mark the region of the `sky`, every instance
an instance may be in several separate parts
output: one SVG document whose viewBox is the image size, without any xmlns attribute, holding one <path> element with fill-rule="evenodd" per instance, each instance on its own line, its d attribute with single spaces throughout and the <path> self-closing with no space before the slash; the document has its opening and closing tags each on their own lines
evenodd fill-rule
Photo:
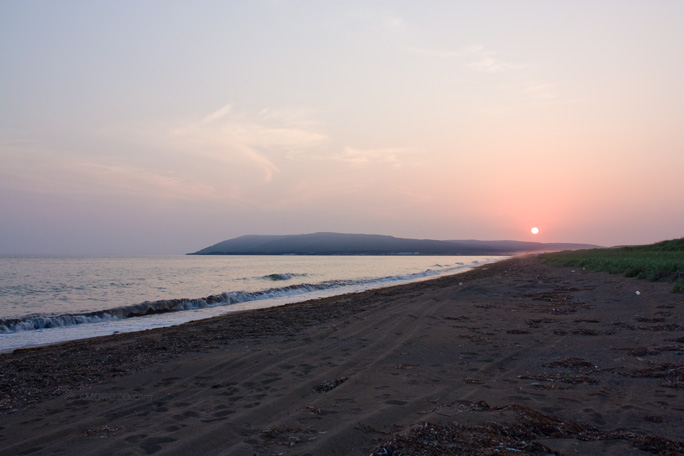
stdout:
<svg viewBox="0 0 684 456">
<path fill-rule="evenodd" d="M 244 234 L 297 234 L 324 231 L 391 235 L 410 238 L 503 240 L 589 243 L 607 246 L 650 243 L 684 236 L 684 41 L 681 30 L 684 2 L 671 0 L 477 1 L 326 1 L 314 0 L 182 1 L 0 0 L 0 254 L 183 254 Z"/>
</svg>

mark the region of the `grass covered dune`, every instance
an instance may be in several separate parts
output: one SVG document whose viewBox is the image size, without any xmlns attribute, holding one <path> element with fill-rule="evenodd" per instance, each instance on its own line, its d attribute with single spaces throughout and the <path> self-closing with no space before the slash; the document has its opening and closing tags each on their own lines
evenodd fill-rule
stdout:
<svg viewBox="0 0 684 456">
<path fill-rule="evenodd" d="M 567 251 L 541 255 L 545 262 L 550 265 L 584 267 L 593 271 L 606 271 L 610 273 L 620 273 L 628 277 L 634 277 L 651 281 L 659 281 L 672 282 L 672 292 L 684 293 L 684 238 L 673 240 L 665 241 L 650 245 L 636 246 L 629 246 L 617 248 Z"/>
<path fill-rule="evenodd" d="M 681 294 L 672 293 L 670 283 L 646 281 L 582 268 L 549 266 L 538 256 L 524 256 L 489 265 L 461 274 L 429 281 L 238 314 L 172 327 L 0 354 L 0 455 L 90 454 L 97 455 L 400 455 L 683 455 L 684 449 L 684 302 Z"/>
</svg>

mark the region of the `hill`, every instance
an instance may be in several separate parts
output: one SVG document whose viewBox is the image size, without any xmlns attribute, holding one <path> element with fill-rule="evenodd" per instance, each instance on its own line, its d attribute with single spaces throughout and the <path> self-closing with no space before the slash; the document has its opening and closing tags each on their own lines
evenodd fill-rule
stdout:
<svg viewBox="0 0 684 456">
<path fill-rule="evenodd" d="M 583 244 L 527 242 L 515 241 L 441 240 L 399 238 L 385 235 L 350 234 L 321 232 L 312 234 L 290 235 L 247 235 L 223 241 L 195 252 L 191 255 L 510 255 L 531 252 L 543 252 L 594 248 L 598 246 Z"/>
</svg>

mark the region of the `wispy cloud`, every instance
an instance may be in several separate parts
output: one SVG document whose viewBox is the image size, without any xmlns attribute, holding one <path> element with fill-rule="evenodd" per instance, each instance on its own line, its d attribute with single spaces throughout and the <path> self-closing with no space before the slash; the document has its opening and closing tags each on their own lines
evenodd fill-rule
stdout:
<svg viewBox="0 0 684 456">
<path fill-rule="evenodd" d="M 550 83 L 541 83 L 534 80 L 528 80 L 528 85 L 524 88 L 524 92 L 528 93 L 536 98 L 549 100 L 557 98 L 557 96 L 554 90 L 554 85 Z"/>
<path fill-rule="evenodd" d="M 427 48 L 413 46 L 409 46 L 409 51 L 414 53 L 436 58 L 446 58 L 459 57 L 464 55 L 466 51 L 460 50 L 461 51 L 442 48 L 429 49 Z"/>
<path fill-rule="evenodd" d="M 327 174 L 323 175 L 319 174 L 308 175 L 304 178 L 296 181 L 284 192 L 275 198 L 261 202 L 260 207 L 278 211 L 293 210 L 300 210 L 324 202 L 331 207 L 336 203 L 351 199 L 353 195 L 357 194 L 365 188 L 364 183 L 350 178 L 342 173 L 333 175 Z"/>
<path fill-rule="evenodd" d="M 386 166 L 397 167 L 402 166 L 401 155 L 409 152 L 409 149 L 401 148 L 362 149 L 349 147 L 345 147 L 343 152 L 333 157 L 341 162 L 345 162 L 355 166 L 367 166 L 371 164 L 381 164 Z"/>
<path fill-rule="evenodd" d="M 146 169 L 130 165 L 98 161 L 73 162 L 70 167 L 70 172 L 80 175 L 81 182 L 91 189 L 93 184 L 98 183 L 100 192 L 110 192 L 119 196 L 123 194 L 136 195 L 161 199 L 190 200 L 211 200 L 224 199 L 226 195 L 225 191 L 220 193 L 211 185 L 195 178 L 181 175 L 176 172 Z"/>
<path fill-rule="evenodd" d="M 119 198 L 130 196 L 137 199 L 188 200 L 214 200 L 224 198 L 214 187 L 193 176 L 188 176 L 169 170 L 145 168 L 106 158 L 83 158 L 80 154 L 62 150 L 53 150 L 43 147 L 38 143 L 32 141 L 24 145 L 12 149 L 8 147 L 0 148 L 0 153 L 4 158 L 4 165 L 0 171 L 3 186 L 26 192 L 48 195 L 63 195 L 80 200 L 99 197 L 107 195 Z"/>
<path fill-rule="evenodd" d="M 74 202 L 119 200 L 184 202 L 193 201 L 246 206 L 270 210 L 316 204 L 328 198 L 341 204 L 349 198 L 363 198 L 363 193 L 384 188 L 378 179 L 389 181 L 397 177 L 399 172 L 420 163 L 419 154 L 411 148 L 393 147 L 366 148 L 340 145 L 338 141 L 321 132 L 312 114 L 301 110 L 264 109 L 254 113 L 242 112 L 229 104 L 218 109 L 183 122 L 129 126 L 103 131 L 99 141 L 108 145 L 96 155 L 88 150 L 80 150 L 54 145 L 45 147 L 28 139 L 18 141 L 0 134 L 0 156 L 4 160 L 0 172 L 0 186 L 43 195 L 59 195 Z M 387 170 L 396 170 L 390 178 L 386 174 Z"/>
<path fill-rule="evenodd" d="M 524 65 L 510 63 L 505 61 L 498 56 L 496 52 L 488 50 L 483 46 L 471 46 L 463 50 L 463 54 L 471 60 L 466 63 L 466 66 L 476 71 L 491 73 L 497 73 L 509 70 L 515 70 L 523 68 Z"/>
<path fill-rule="evenodd" d="M 260 170 L 263 182 L 270 182 L 276 174 L 281 173 L 276 161 L 290 153 L 295 153 L 324 143 L 328 139 L 325 135 L 314 130 L 298 115 L 290 111 L 279 112 L 278 110 L 266 109 L 253 115 L 235 113 L 229 104 L 204 117 L 198 122 L 191 121 L 164 132 L 156 132 L 151 139 L 165 148 L 170 148 L 184 154 L 201 155 L 216 161 L 218 166 L 221 163 L 239 167 L 250 166 Z"/>
<path fill-rule="evenodd" d="M 488 73 L 494 76 L 498 75 L 500 80 L 495 87 L 527 96 L 531 99 L 547 101 L 558 98 L 556 93 L 554 84 L 542 81 L 534 75 L 528 64 L 514 63 L 506 60 L 497 53 L 481 45 L 474 45 L 456 49 L 442 48 L 410 47 L 410 52 L 438 59 L 453 60 L 460 63 L 463 67 L 477 73 Z M 485 110 L 488 112 L 501 111 L 502 106 Z"/>
<path fill-rule="evenodd" d="M 349 146 L 323 151 L 313 149 L 295 154 L 288 155 L 289 158 L 301 162 L 324 162 L 342 164 L 354 169 L 375 167 L 394 168 L 398 168 L 409 165 L 414 166 L 421 165 L 420 161 L 416 159 L 417 154 L 416 150 L 409 148 L 402 148 L 394 147 L 365 149 Z"/>
<path fill-rule="evenodd" d="M 458 58 L 463 61 L 464 65 L 471 70 L 480 72 L 495 73 L 522 68 L 524 66 L 506 62 L 498 56 L 496 52 L 491 51 L 480 45 L 474 45 L 458 49 L 440 48 L 429 48 L 413 46 L 409 48 L 411 52 L 431 57 L 443 59 Z"/>
<path fill-rule="evenodd" d="M 200 124 L 205 124 L 213 122 L 222 118 L 232 110 L 232 105 L 227 105 L 210 114 L 203 118 Z"/>
<path fill-rule="evenodd" d="M 0 131 L 0 156 L 3 162 L 0 172 L 1 186 L 34 193 L 67 195 L 71 197 L 86 198 L 109 194 L 122 197 L 137 195 L 138 199 L 155 198 L 174 200 L 233 201 L 248 204 L 246 189 L 270 182 L 280 171 L 276 160 L 286 160 L 287 151 L 308 148 L 325 141 L 326 136 L 301 126 L 307 123 L 303 120 L 297 123 L 297 115 L 291 112 L 281 115 L 275 110 L 266 110 L 254 115 L 236 114 L 230 104 L 208 114 L 173 126 L 156 124 L 121 126 L 102 131 L 98 140 L 108 146 L 96 154 L 91 151 L 63 145 L 42 145 L 31 139 Z"/>
</svg>

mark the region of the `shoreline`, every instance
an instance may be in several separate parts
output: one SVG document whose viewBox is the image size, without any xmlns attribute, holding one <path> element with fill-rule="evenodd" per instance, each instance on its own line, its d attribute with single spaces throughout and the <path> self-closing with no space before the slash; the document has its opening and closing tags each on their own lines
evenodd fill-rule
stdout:
<svg viewBox="0 0 684 456">
<path fill-rule="evenodd" d="M 229 292 L 197 298 L 172 298 L 149 301 L 107 309 L 52 315 L 31 314 L 23 317 L 5 319 L 11 323 L 18 324 L 25 320 L 41 320 L 41 324 L 52 325 L 44 328 L 0 331 L 0 354 L 31 347 L 43 347 L 73 341 L 180 325 L 195 321 L 211 319 L 234 313 L 292 304 L 419 282 L 451 275 L 461 274 L 479 266 L 504 260 L 511 257 L 489 258 L 478 264 L 452 266 L 447 271 L 429 270 L 402 276 L 375 277 L 348 284 L 319 287 L 317 283 L 286 285 L 248 292 Z M 127 312 L 132 315 L 121 317 L 115 316 Z M 0 318 L 0 329 L 4 322 Z"/>
<path fill-rule="evenodd" d="M 625 454 L 645 454 L 645 437 L 664 454 L 684 454 L 684 375 L 684 310 L 681 296 L 670 294 L 667 285 L 599 273 L 544 266 L 534 255 L 490 263 L 464 273 L 266 309 L 230 314 L 177 326 L 24 349 L 0 355 L 0 412 L 3 416 L 0 454 L 68 452 L 99 454 L 188 454 L 196 450 L 208 454 L 366 454 L 380 448 L 407 448 L 424 421 L 439 426 L 469 426 L 469 435 L 484 431 L 487 422 L 509 423 L 554 416 L 561 423 L 581 423 L 599 432 L 597 439 L 586 441 L 568 431 L 561 435 L 521 435 L 519 441 L 532 439 L 560 454 Z"/>
</svg>

